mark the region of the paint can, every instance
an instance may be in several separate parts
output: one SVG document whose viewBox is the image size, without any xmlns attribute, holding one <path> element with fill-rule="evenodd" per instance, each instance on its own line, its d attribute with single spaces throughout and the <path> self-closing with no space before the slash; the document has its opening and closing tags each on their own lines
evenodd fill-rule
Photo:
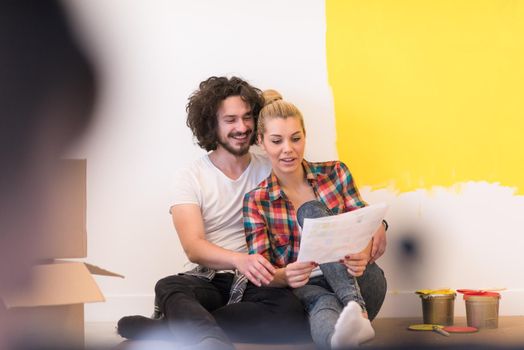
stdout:
<svg viewBox="0 0 524 350">
<path fill-rule="evenodd" d="M 456 295 L 455 293 L 451 294 L 421 294 L 420 296 L 422 301 L 423 321 L 426 324 L 434 324 L 448 326 L 453 325 L 454 321 L 454 302 Z"/>
<path fill-rule="evenodd" d="M 472 327 L 481 328 L 498 328 L 498 318 L 500 294 L 498 293 L 485 293 L 482 295 L 469 295 L 465 294 L 464 297 L 466 308 L 467 325 Z"/>
</svg>

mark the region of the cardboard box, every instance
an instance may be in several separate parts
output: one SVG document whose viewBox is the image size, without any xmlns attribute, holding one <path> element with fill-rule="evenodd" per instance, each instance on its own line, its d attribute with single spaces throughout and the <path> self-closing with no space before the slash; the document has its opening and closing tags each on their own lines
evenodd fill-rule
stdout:
<svg viewBox="0 0 524 350">
<path fill-rule="evenodd" d="M 50 185 L 50 190 L 49 203 L 46 209 L 50 227 L 47 233 L 47 237 L 39 249 L 39 257 L 42 259 L 54 259 L 83 258 L 87 257 L 86 205 L 87 200 L 86 191 L 86 159 L 62 160 L 54 180 Z"/>
<path fill-rule="evenodd" d="M 11 295 L 1 296 L 8 311 L 8 316 L 15 327 L 16 337 L 31 344 L 64 346 L 64 345 L 82 348 L 84 344 L 84 302 L 102 302 L 106 300 L 91 274 L 119 277 L 123 276 L 88 263 L 51 259 L 41 264 L 35 265 L 32 270 L 32 278 L 30 286 Z M 45 237 L 47 244 L 43 247 L 41 256 L 48 258 L 81 258 L 87 256 L 86 235 L 86 160 L 65 160 L 60 173 L 52 187 L 53 193 L 57 194 L 52 201 L 50 213 L 53 223 L 53 230 L 49 230 L 49 237 Z"/>
<path fill-rule="evenodd" d="M 100 268 L 94 265 L 80 262 L 55 261 L 49 264 L 36 265 L 33 269 L 33 275 L 31 288 L 19 291 L 14 295 L 4 296 L 4 303 L 8 309 L 9 317 L 15 322 L 23 327 L 19 336 L 25 339 L 38 339 L 39 343 L 49 344 L 72 345 L 81 347 L 84 343 L 84 302 L 102 302 L 106 300 L 91 274 L 119 277 L 123 276 Z"/>
</svg>

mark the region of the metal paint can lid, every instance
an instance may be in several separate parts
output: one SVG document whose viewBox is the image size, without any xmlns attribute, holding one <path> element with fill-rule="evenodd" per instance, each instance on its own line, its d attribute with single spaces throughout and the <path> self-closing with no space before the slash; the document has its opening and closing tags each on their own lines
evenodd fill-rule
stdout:
<svg viewBox="0 0 524 350">
<path fill-rule="evenodd" d="M 436 290 L 428 289 L 421 289 L 414 292 L 417 294 L 421 295 L 421 297 L 424 296 L 439 296 L 450 295 L 455 296 L 456 294 L 454 290 L 450 289 L 434 289 Z"/>
<path fill-rule="evenodd" d="M 477 301 L 486 301 L 491 299 L 497 299 L 497 300 L 501 298 L 501 294 L 494 292 L 485 292 L 487 293 L 479 294 L 464 294 L 464 300 Z"/>
</svg>

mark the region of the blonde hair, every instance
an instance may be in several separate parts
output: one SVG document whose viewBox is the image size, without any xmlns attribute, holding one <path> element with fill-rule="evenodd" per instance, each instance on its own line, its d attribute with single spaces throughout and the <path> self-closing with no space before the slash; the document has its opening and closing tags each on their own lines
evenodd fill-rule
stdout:
<svg viewBox="0 0 524 350">
<path fill-rule="evenodd" d="M 299 119 L 302 129 L 305 135 L 305 130 L 303 117 L 299 109 L 293 104 L 283 100 L 282 95 L 275 90 L 270 89 L 263 91 L 262 96 L 264 100 L 264 105 L 259 114 L 257 125 L 257 132 L 262 138 L 265 131 L 265 126 L 266 120 L 278 118 L 286 119 L 290 117 L 294 117 Z"/>
</svg>

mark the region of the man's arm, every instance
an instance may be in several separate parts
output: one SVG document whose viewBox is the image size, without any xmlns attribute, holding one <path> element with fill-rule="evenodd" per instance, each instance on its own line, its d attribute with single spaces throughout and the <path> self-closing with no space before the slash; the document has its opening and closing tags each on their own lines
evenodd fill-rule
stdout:
<svg viewBox="0 0 524 350">
<path fill-rule="evenodd" d="M 384 254 L 386 247 L 387 243 L 386 234 L 386 226 L 383 224 L 381 224 L 373 236 L 373 243 L 371 253 L 371 259 L 369 262 L 370 264 L 373 263 Z"/>
<path fill-rule="evenodd" d="M 237 269 L 242 273 L 255 285 L 260 286 L 262 283 L 269 284 L 273 278 L 275 270 L 271 264 L 259 254 L 249 255 L 244 253 L 236 252 L 220 247 L 206 240 L 204 224 L 199 206 L 195 204 L 180 204 L 172 207 L 171 212 L 174 225 L 185 253 L 190 261 L 213 269 Z"/>
</svg>

